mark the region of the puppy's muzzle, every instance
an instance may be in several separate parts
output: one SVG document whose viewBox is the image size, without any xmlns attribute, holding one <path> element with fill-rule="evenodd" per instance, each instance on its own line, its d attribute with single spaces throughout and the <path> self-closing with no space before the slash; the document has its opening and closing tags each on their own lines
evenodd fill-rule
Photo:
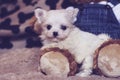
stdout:
<svg viewBox="0 0 120 80">
<path fill-rule="evenodd" d="M 58 36 L 58 32 L 53 32 L 53 36 L 56 37 Z"/>
</svg>

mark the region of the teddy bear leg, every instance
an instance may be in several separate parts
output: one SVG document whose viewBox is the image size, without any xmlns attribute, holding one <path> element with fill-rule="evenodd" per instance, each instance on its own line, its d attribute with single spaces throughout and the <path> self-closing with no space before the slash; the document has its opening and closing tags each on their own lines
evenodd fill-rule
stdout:
<svg viewBox="0 0 120 80">
<path fill-rule="evenodd" d="M 84 77 L 88 76 L 92 73 L 93 61 L 93 56 L 87 56 L 84 60 L 80 69 L 80 72 L 75 75 L 78 76 Z"/>
</svg>

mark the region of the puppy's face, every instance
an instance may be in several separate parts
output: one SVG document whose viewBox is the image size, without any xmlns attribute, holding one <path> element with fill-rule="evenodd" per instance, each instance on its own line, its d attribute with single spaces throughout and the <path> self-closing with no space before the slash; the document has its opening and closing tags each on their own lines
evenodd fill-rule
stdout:
<svg viewBox="0 0 120 80">
<path fill-rule="evenodd" d="M 79 9 L 75 9 L 70 7 L 69 8 L 60 10 L 55 10 L 47 11 L 40 9 L 36 9 L 35 11 L 35 15 L 38 20 L 38 21 L 41 25 L 42 31 L 42 35 L 44 35 L 46 39 L 52 40 L 53 41 L 59 41 L 64 40 L 67 36 L 68 38 L 69 34 L 71 31 L 73 27 L 73 25 L 72 25 L 76 18 L 76 17 L 78 10 Z"/>
</svg>

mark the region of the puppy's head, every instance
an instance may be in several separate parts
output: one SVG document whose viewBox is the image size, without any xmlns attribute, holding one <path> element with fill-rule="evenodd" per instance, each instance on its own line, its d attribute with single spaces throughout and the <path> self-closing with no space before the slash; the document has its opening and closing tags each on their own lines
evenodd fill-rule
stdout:
<svg viewBox="0 0 120 80">
<path fill-rule="evenodd" d="M 78 9 L 71 7 L 66 8 L 68 9 L 54 10 L 47 11 L 39 8 L 35 9 L 35 15 L 37 19 L 38 23 L 40 23 L 41 26 L 40 26 L 42 29 L 42 37 L 43 35 L 45 39 L 48 39 L 52 41 L 58 41 L 63 40 L 67 37 L 68 37 L 69 34 L 73 27 L 72 23 L 73 24 L 75 22 L 78 11 Z"/>
</svg>

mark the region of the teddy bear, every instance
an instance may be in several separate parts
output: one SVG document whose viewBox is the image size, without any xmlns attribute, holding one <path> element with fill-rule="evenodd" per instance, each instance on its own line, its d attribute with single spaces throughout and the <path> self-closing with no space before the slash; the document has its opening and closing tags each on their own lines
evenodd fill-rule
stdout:
<svg viewBox="0 0 120 80">
<path fill-rule="evenodd" d="M 61 49 L 57 47 L 53 47 L 55 48 L 47 48 L 43 50 L 40 50 L 39 68 L 39 69 L 42 73 L 46 75 L 50 75 L 62 77 L 73 76 L 77 73 L 79 69 L 78 70 L 78 65 L 75 60 L 73 55 L 71 55 L 71 54 L 68 50 L 64 49 Z M 120 77 L 120 60 L 119 62 L 120 56 L 120 40 L 110 40 L 105 42 L 97 49 L 96 50 L 94 54 L 94 74 L 102 75 L 108 77 Z"/>
<path fill-rule="evenodd" d="M 52 75 L 61 77 L 62 75 L 62 77 L 73 76 L 79 71 L 77 71 L 78 69 L 78 65 L 75 60 L 73 55 L 71 55 L 71 54 L 68 50 L 64 49 L 61 49 L 57 47 L 53 47 L 55 48 L 47 48 L 43 50 L 40 50 L 39 69 L 40 71 L 46 75 Z M 94 58 L 94 74 L 97 74 L 102 75 L 108 77 L 119 77 L 120 75 L 120 60 L 119 62 L 120 54 L 120 40 L 110 40 L 105 42 L 95 51 Z"/>
</svg>

